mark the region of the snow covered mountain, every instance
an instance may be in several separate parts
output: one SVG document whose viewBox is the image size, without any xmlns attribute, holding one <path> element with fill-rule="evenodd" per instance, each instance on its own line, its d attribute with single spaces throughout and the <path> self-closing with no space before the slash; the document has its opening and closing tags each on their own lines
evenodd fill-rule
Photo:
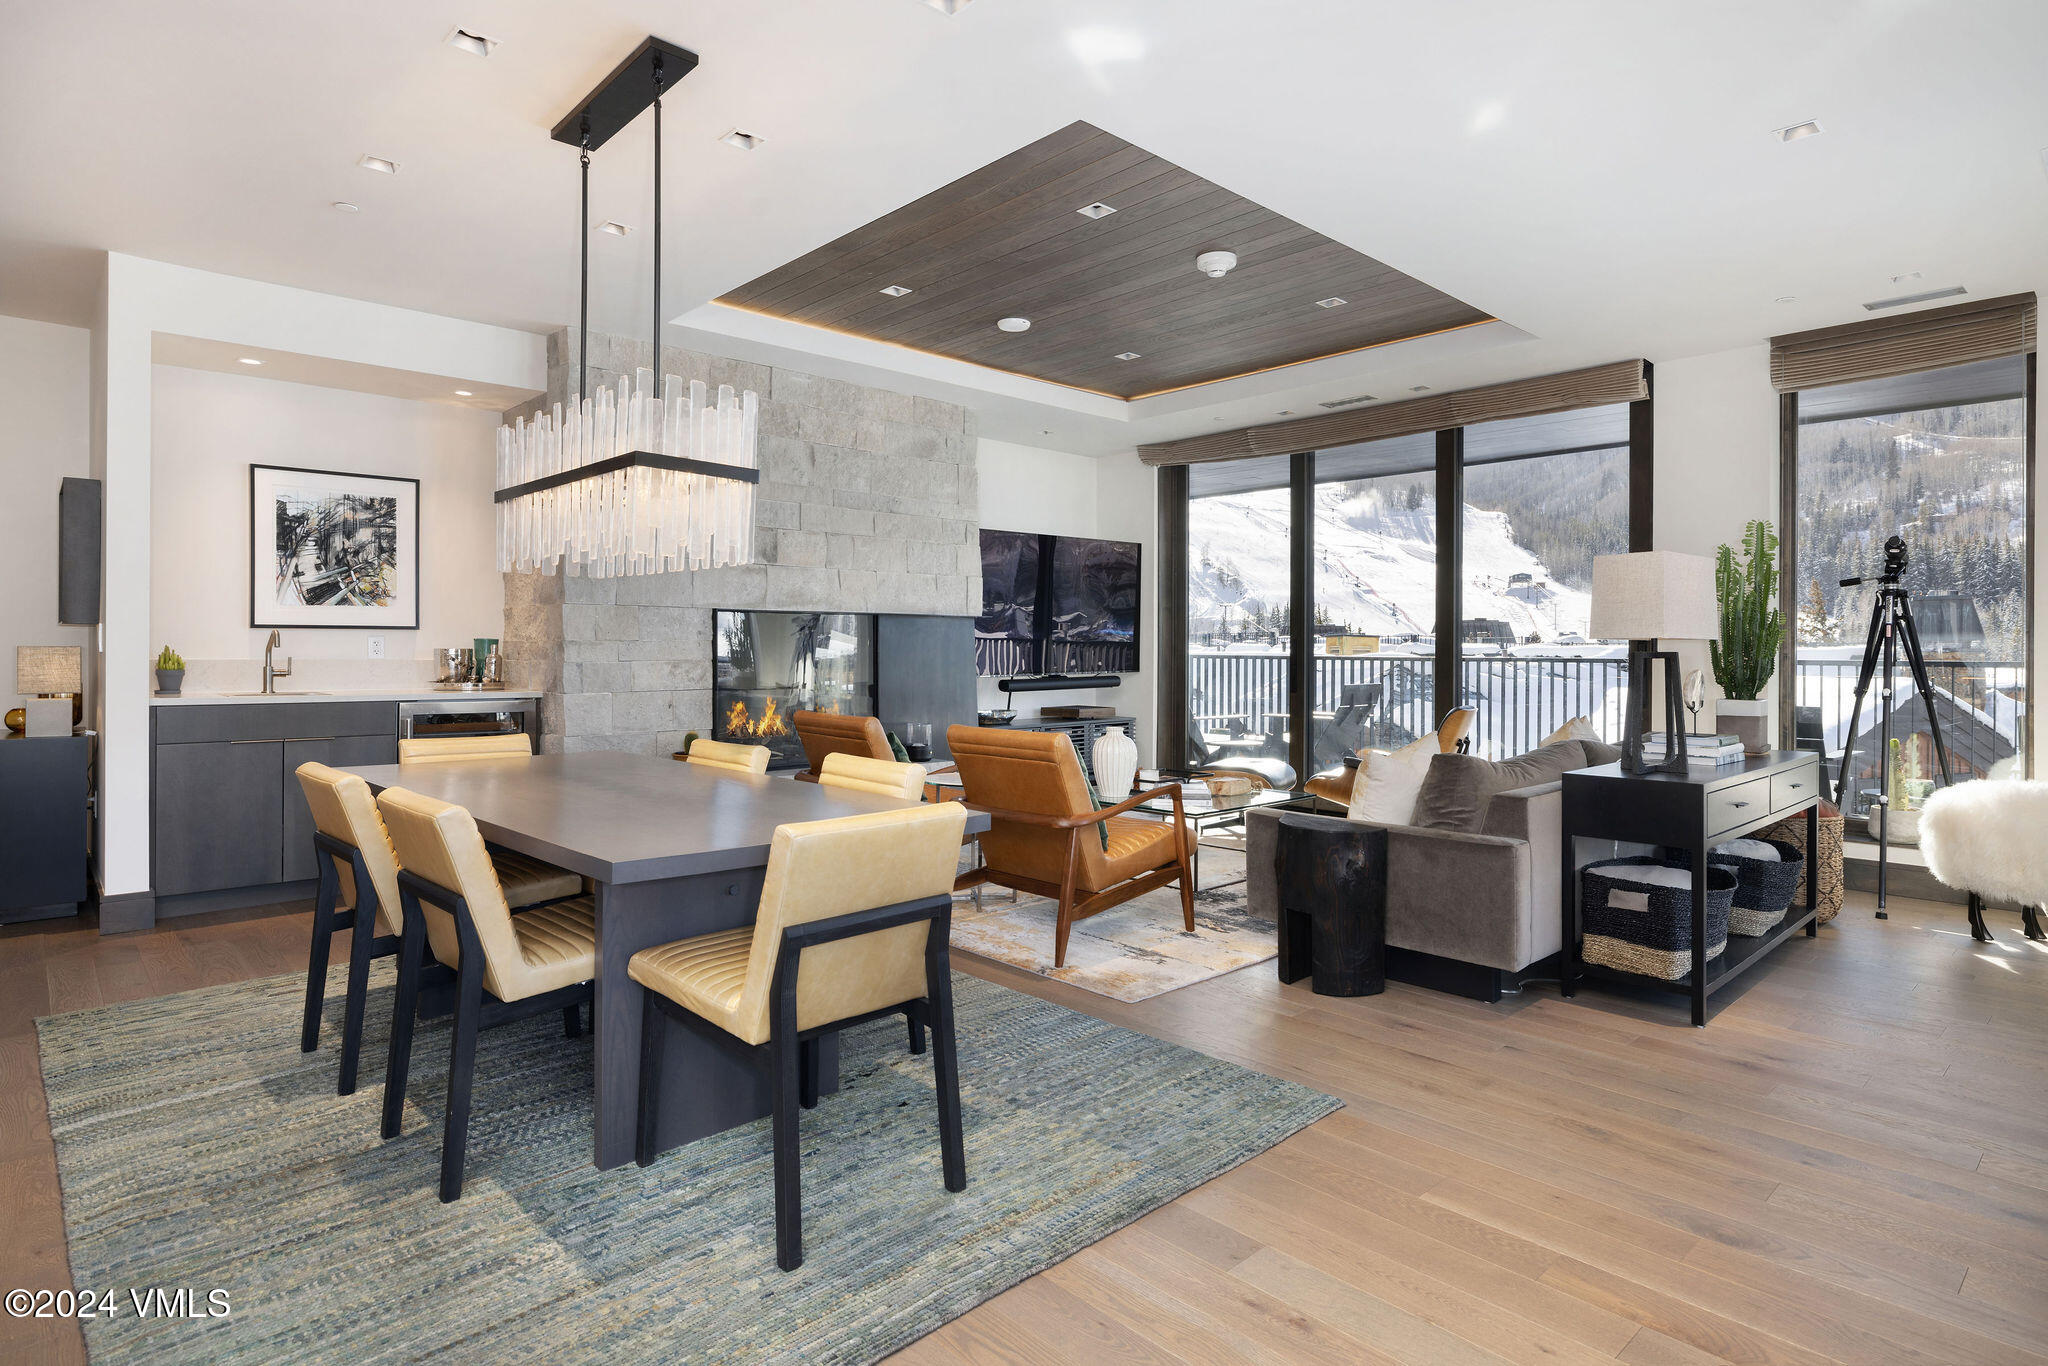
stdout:
<svg viewBox="0 0 2048 1366">
<path fill-rule="evenodd" d="M 1401 490 L 1334 483 L 1317 486 L 1315 500 L 1316 604 L 1320 620 L 1364 634 L 1432 634 L 1435 625 L 1436 515 L 1433 499 L 1411 507 Z M 1259 625 L 1278 629 L 1277 608 L 1289 598 L 1287 491 L 1267 490 L 1243 495 L 1195 500 L 1190 504 L 1191 634 Z M 1583 635 L 1588 624 L 1589 594 L 1556 582 L 1536 556 L 1514 542 L 1507 514 L 1468 507 L 1464 509 L 1465 556 L 1464 618 L 1505 621 L 1519 643 L 1553 642 L 1566 635 Z"/>
</svg>

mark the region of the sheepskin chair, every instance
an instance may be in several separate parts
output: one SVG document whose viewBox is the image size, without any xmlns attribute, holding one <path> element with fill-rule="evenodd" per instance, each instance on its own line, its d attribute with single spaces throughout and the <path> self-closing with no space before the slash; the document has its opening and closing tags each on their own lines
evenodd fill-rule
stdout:
<svg viewBox="0 0 2048 1366">
<path fill-rule="evenodd" d="M 1946 886 L 1968 893 L 1972 936 L 1983 942 L 1992 938 L 1982 916 L 1986 898 L 2019 902 L 2028 939 L 2046 939 L 2039 909 L 2048 905 L 2048 781 L 1980 780 L 1944 788 L 1931 794 L 1920 817 L 1920 847 L 1931 873 Z"/>
</svg>

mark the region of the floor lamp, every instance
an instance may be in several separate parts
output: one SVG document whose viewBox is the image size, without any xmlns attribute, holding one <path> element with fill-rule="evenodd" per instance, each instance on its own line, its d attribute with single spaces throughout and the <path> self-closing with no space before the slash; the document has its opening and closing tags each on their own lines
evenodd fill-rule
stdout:
<svg viewBox="0 0 2048 1366">
<path fill-rule="evenodd" d="M 1626 773 L 1685 773 L 1688 755 L 1677 652 L 1657 649 L 1660 641 L 1717 639 L 1719 627 L 1713 560 L 1668 550 L 1594 557 L 1590 633 L 1594 639 L 1628 639 L 1628 690 L 1621 765 Z M 1649 727 L 1654 666 L 1660 659 L 1664 663 L 1665 753 L 1661 760 L 1644 758 L 1644 739 Z"/>
</svg>

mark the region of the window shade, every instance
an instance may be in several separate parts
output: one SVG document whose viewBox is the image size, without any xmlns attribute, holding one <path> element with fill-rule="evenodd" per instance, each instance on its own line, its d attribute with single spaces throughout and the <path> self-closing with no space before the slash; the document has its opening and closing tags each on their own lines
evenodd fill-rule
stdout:
<svg viewBox="0 0 2048 1366">
<path fill-rule="evenodd" d="M 1779 393 L 1890 377 L 2026 353 L 2036 349 L 2037 316 L 2036 295 L 2025 293 L 1775 337 L 1771 343 L 1770 369 L 1773 386 Z"/>
<path fill-rule="evenodd" d="M 1285 454 L 1585 407 L 1636 401 L 1649 397 L 1644 361 L 1635 359 L 1595 367 L 1238 430 L 1139 446 L 1140 460 L 1149 465 L 1177 465 Z"/>
</svg>

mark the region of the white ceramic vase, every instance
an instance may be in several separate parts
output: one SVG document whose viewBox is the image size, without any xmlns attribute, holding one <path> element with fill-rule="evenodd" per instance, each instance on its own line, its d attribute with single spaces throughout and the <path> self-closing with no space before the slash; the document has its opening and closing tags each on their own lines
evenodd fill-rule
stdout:
<svg viewBox="0 0 2048 1366">
<path fill-rule="evenodd" d="M 1741 737 L 1746 753 L 1753 755 L 1768 753 L 1771 748 L 1771 704 L 1762 700 L 1724 699 L 1716 703 L 1716 723 L 1718 730 Z"/>
<path fill-rule="evenodd" d="M 1106 728 L 1096 740 L 1092 750 L 1092 764 L 1096 790 L 1099 797 L 1111 803 L 1120 801 L 1129 795 L 1133 787 L 1138 767 L 1137 747 L 1123 727 Z"/>
</svg>

